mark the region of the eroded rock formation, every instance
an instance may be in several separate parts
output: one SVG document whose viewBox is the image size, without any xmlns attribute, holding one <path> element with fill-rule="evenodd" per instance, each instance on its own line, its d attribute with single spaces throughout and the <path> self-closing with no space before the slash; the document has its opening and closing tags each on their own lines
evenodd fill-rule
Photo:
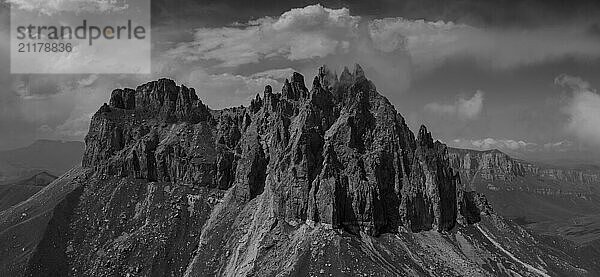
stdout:
<svg viewBox="0 0 600 277">
<path fill-rule="evenodd" d="M 237 108 L 218 111 L 209 110 L 198 98 L 193 90 L 164 79 L 134 89 L 113 90 L 109 105 L 105 105 L 94 115 L 86 141 L 87 147 L 83 164 L 107 176 L 132 177 L 154 181 L 190 183 L 194 186 L 227 189 L 236 184 L 246 200 L 252 199 L 263 192 L 266 185 L 272 190 L 276 215 L 287 222 L 294 224 L 306 222 L 329 224 L 357 233 L 363 231 L 373 235 L 394 230 L 402 224 L 414 231 L 434 229 L 442 231 L 453 229 L 457 215 L 457 189 L 458 177 L 450 167 L 445 145 L 434 141 L 423 126 L 416 140 L 402 117 L 365 76 L 361 67 L 356 65 L 352 74 L 346 67 L 339 78 L 325 67 L 320 68 L 309 91 L 301 74 L 295 73 L 286 81 L 280 94 L 267 85 L 262 96 L 257 95 L 248 108 Z"/>
</svg>

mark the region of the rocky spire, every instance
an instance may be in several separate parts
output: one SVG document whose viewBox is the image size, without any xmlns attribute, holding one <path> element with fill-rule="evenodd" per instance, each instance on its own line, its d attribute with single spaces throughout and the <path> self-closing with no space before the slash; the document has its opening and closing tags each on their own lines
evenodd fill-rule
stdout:
<svg viewBox="0 0 600 277">
<path fill-rule="evenodd" d="M 332 73 L 326 65 L 324 65 L 319 68 L 319 70 L 318 74 L 315 78 L 315 83 L 318 79 L 318 83 L 319 82 L 321 87 L 326 89 L 334 85 L 338 80 L 337 81 L 337 76 Z"/>
<path fill-rule="evenodd" d="M 294 72 L 290 78 L 285 80 L 284 86 L 282 90 L 282 96 L 290 100 L 295 100 L 295 101 L 308 98 L 308 91 L 305 85 L 304 76 L 297 72 Z"/>
<path fill-rule="evenodd" d="M 353 83 L 354 79 L 353 75 L 350 72 L 348 68 L 348 67 L 345 66 L 339 78 L 339 82 L 344 85 L 348 85 Z"/>
<path fill-rule="evenodd" d="M 251 100 L 250 107 L 249 106 L 251 113 L 255 113 L 259 111 L 262 107 L 263 105 L 263 101 L 260 96 L 260 94 L 257 94 L 255 98 Z"/>
<path fill-rule="evenodd" d="M 272 94 L 272 87 L 270 85 L 266 85 L 263 93 L 265 98 L 267 98 L 267 96 Z"/>
<path fill-rule="evenodd" d="M 432 148 L 434 143 L 431 134 L 424 125 L 421 125 L 417 138 L 417 141 L 418 145 L 430 148 Z"/>
<path fill-rule="evenodd" d="M 363 70 L 361 66 L 357 63 L 354 66 L 354 79 L 356 80 L 362 78 L 366 78 Z"/>
</svg>

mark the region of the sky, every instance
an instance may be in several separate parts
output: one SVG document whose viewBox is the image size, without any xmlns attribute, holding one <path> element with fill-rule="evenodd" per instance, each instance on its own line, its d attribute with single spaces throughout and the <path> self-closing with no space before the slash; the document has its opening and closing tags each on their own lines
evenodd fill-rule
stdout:
<svg viewBox="0 0 600 277">
<path fill-rule="evenodd" d="M 361 64 L 367 75 L 405 118 L 414 131 L 424 123 L 436 138 L 451 146 L 483 150 L 496 148 L 518 157 L 533 159 L 575 159 L 593 162 L 600 161 L 600 43 L 600 1 L 516 0 L 484 1 L 480 0 L 370 1 L 223 1 L 161 0 L 152 2 L 152 75 L 105 74 L 57 75 L 11 75 L 8 66 L 0 67 L 0 150 L 26 145 L 37 139 L 83 140 L 88 128 L 90 116 L 106 101 L 114 88 L 132 87 L 160 77 L 168 77 L 196 89 L 201 99 L 212 108 L 245 105 L 268 84 L 280 89 L 285 78 L 296 70 L 310 80 L 323 63 L 340 72 L 344 65 Z M 9 3 L 18 8 L 33 7 L 47 11 L 69 7 L 76 1 L 107 3 L 101 0 L 0 0 L 0 63 L 9 65 Z"/>
</svg>

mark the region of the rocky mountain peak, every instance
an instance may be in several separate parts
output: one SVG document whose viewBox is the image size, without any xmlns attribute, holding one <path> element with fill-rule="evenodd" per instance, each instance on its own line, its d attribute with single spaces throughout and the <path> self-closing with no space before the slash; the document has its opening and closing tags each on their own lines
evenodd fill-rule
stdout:
<svg viewBox="0 0 600 277">
<path fill-rule="evenodd" d="M 190 89 L 183 85 L 179 86 L 172 80 L 163 78 L 137 87 L 135 90 L 130 88 L 118 89 L 112 91 L 108 106 L 110 110 L 105 107 L 101 109 L 102 114 L 108 112 L 112 109 L 118 112 L 128 111 L 146 117 L 153 115 L 167 122 L 186 121 L 196 123 L 207 118 L 208 109 L 198 98 L 193 88 Z"/>
<path fill-rule="evenodd" d="M 211 111 L 197 98 L 194 89 L 178 86 L 171 80 L 163 79 L 140 86 L 135 90 L 125 89 L 113 91 L 109 105 L 104 105 L 93 119 L 86 141 L 87 145 L 84 164 L 108 175 L 129 176 L 151 180 L 188 183 L 194 186 L 226 189 L 234 186 L 245 201 L 258 197 L 266 190 L 271 191 L 267 200 L 277 207 L 275 216 L 290 224 L 309 222 L 325 224 L 355 232 L 374 234 L 391 231 L 403 225 L 414 231 L 434 229 L 449 230 L 454 226 L 457 216 L 457 178 L 448 163 L 447 152 L 441 143 L 434 144 L 431 135 L 423 125 L 416 138 L 388 100 L 376 91 L 375 87 L 366 77 L 360 65 L 355 65 L 353 74 L 345 67 L 339 78 L 325 66 L 319 68 L 310 91 L 305 87 L 304 76 L 295 72 L 286 80 L 280 93 L 274 93 L 272 87 L 266 86 L 262 97 L 257 94 L 248 107 Z"/>
<path fill-rule="evenodd" d="M 352 74 L 349 70 L 346 66 L 344 67 L 339 79 L 340 83 L 348 84 L 353 82 L 354 78 Z"/>
<path fill-rule="evenodd" d="M 324 65 L 319 68 L 319 72 L 317 76 L 315 76 L 315 82 L 313 82 L 313 86 L 314 86 L 317 80 L 318 80 L 321 87 L 326 89 L 333 86 L 334 84 L 338 82 L 338 79 L 337 74 L 331 72 L 329 68 L 325 65 Z"/>
<path fill-rule="evenodd" d="M 417 141 L 419 145 L 425 147 L 432 148 L 434 144 L 433 138 L 432 138 L 431 134 L 424 125 L 421 125 L 417 138 Z"/>
<path fill-rule="evenodd" d="M 367 80 L 365 73 L 361 66 L 358 63 L 354 65 L 354 68 L 353 73 L 352 74 L 348 68 L 349 67 L 344 67 L 344 68 L 339 78 L 339 85 L 343 87 L 345 86 L 349 86 L 357 82 L 364 81 L 362 80 Z"/>
<path fill-rule="evenodd" d="M 354 65 L 354 79 L 356 80 L 360 78 L 366 78 L 365 75 L 364 71 L 361 66 L 358 63 Z"/>
<path fill-rule="evenodd" d="M 284 85 L 282 91 L 282 95 L 284 98 L 297 101 L 298 100 L 307 99 L 309 95 L 308 94 L 308 90 L 305 85 L 304 76 L 299 73 L 294 72 L 290 78 L 285 80 Z"/>
</svg>

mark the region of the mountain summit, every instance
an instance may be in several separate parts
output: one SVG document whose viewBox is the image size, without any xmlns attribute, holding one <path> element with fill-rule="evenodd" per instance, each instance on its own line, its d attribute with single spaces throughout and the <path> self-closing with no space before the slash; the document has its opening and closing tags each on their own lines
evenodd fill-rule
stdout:
<svg viewBox="0 0 600 277">
<path fill-rule="evenodd" d="M 588 274 L 572 258 L 548 246 L 540 245 L 523 229 L 497 216 L 482 195 L 464 190 L 458 174 L 451 167 L 446 146 L 432 138 L 430 133 L 423 125 L 415 138 L 404 119 L 366 76 L 362 68 L 357 64 L 353 71 L 345 68 L 339 77 L 323 66 L 308 89 L 303 75 L 294 72 L 278 94 L 269 86 L 247 106 L 214 111 L 202 103 L 193 89 L 176 85 L 174 81 L 163 79 L 131 89 L 113 90 L 109 103 L 103 105 L 92 118 L 81 169 L 75 169 L 49 186 L 47 194 L 61 195 L 41 238 L 26 257 L 18 256 L 20 266 L 3 272 L 36 276 L 310 276 L 318 275 L 349 276 L 486 276 L 518 272 L 526 276 L 553 274 L 570 276 Z M 8 215 L 17 214 L 20 209 L 8 210 Z"/>
<path fill-rule="evenodd" d="M 213 112 L 200 101 L 193 90 L 164 79 L 141 86 L 134 90 L 113 90 L 109 105 L 103 107 L 94 115 L 86 142 L 87 146 L 83 164 L 109 176 L 130 177 L 152 181 L 187 183 L 191 186 L 226 189 L 234 187 L 240 197 L 248 201 L 269 190 L 273 216 L 290 225 L 307 222 L 328 224 L 355 233 L 363 231 L 372 235 L 395 231 L 401 225 L 414 231 L 429 230 L 447 231 L 454 227 L 458 213 L 457 186 L 459 178 L 449 165 L 446 147 L 438 142 L 434 143 L 430 133 L 423 125 L 416 140 L 402 117 L 365 76 L 361 67 L 356 65 L 353 74 L 346 68 L 339 79 L 325 67 L 320 68 L 311 89 L 306 88 L 304 76 L 296 72 L 286 81 L 280 93 L 273 93 L 271 87 L 266 87 L 262 97 L 258 94 L 248 109 L 233 109 Z M 173 124 L 166 129 L 163 124 Z"/>
</svg>

